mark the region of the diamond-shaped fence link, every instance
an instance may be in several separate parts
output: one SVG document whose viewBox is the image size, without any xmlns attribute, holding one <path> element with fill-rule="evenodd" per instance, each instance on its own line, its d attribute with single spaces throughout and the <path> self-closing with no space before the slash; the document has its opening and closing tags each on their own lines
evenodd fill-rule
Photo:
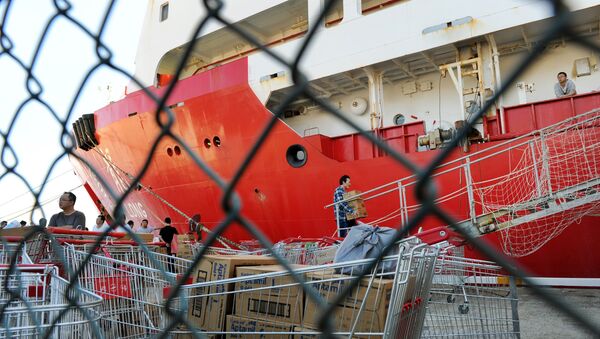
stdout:
<svg viewBox="0 0 600 339">
<path fill-rule="evenodd" d="M 193 269 L 205 255 L 212 253 L 211 245 L 232 244 L 221 235 L 235 223 L 241 225 L 277 263 L 284 267 L 292 278 L 290 284 L 300 284 L 306 298 L 317 305 L 318 320 L 316 325 L 325 337 L 331 337 L 334 331 L 330 316 L 335 307 L 358 289 L 367 273 L 386 262 L 385 256 L 397 253 L 397 245 L 387 246 L 375 260 L 368 260 L 351 270 L 354 275 L 334 300 L 325 300 L 314 285 L 285 258 L 285 252 L 273 249 L 273 244 L 257 224 L 241 213 L 242 201 L 235 191 L 240 180 L 291 103 L 300 97 L 310 99 L 341 122 L 351 127 L 417 177 L 416 194 L 421 207 L 393 236 L 394 243 L 406 237 L 425 217 L 434 216 L 449 225 L 457 225 L 457 221 L 435 204 L 437 191 L 431 177 L 436 167 L 442 164 L 466 136 L 469 129 L 538 57 L 550 41 L 566 36 L 581 45 L 600 54 L 600 46 L 590 39 L 574 34 L 572 15 L 562 1 L 549 1 L 554 11 L 551 25 L 520 64 L 516 67 L 491 98 L 466 123 L 432 162 L 424 166 L 417 165 L 368 131 L 363 129 L 310 89 L 309 82 L 299 66 L 307 51 L 336 1 L 326 1 L 315 23 L 310 26 L 295 57 L 289 61 L 244 29 L 223 17 L 223 2 L 216 0 L 204 0 L 206 15 L 195 24 L 194 36 L 199 38 L 209 24 L 219 23 L 285 67 L 292 76 L 293 86 L 273 111 L 273 116 L 258 134 L 256 140 L 231 178 L 224 178 L 211 168 L 173 128 L 176 117 L 167 102 L 178 81 L 172 81 L 161 96 L 156 96 L 132 75 L 113 62 L 113 53 L 105 43 L 104 33 L 117 1 L 110 1 L 106 11 L 97 15 L 102 17 L 100 29 L 92 31 L 76 19 L 69 1 L 54 1 L 54 14 L 46 22 L 31 60 L 23 60 L 14 51 L 19 42 L 13 40 L 6 28 L 9 21 L 27 19 L 11 16 L 13 1 L 0 1 L 0 61 L 10 61 L 26 75 L 25 89 L 29 95 L 13 113 L 8 125 L 2 127 L 1 181 L 10 177 L 17 178 L 27 187 L 35 201 L 31 215 L 44 204 L 40 199 L 55 166 L 61 158 L 69 156 L 81 162 L 97 177 L 107 194 L 118 203 L 110 213 L 116 225 L 124 226 L 125 220 L 123 209 L 125 198 L 136 189 L 144 189 L 153 194 L 150 187 L 145 187 L 142 179 L 147 173 L 159 144 L 166 139 L 181 145 L 181 152 L 190 157 L 200 170 L 212 180 L 222 192 L 221 208 L 225 216 L 218 225 L 209 230 L 203 246 L 199 247 L 191 261 L 177 261 L 160 254 L 156 248 L 146 244 L 128 228 L 123 228 L 133 240 L 140 243 L 136 253 L 105 253 L 98 249 L 107 241 L 112 241 L 110 230 L 82 245 L 62 246 L 61 236 L 42 226 L 34 226 L 33 231 L 15 244 L 3 238 L 2 303 L 0 309 L 1 337 L 20 335 L 55 337 L 71 326 L 69 337 L 114 337 L 118 330 L 130 323 L 122 319 L 137 316 L 133 308 L 115 314 L 99 313 L 97 296 L 111 301 L 110 295 L 93 295 L 87 291 L 104 283 L 101 274 L 90 268 L 101 267 L 111 271 L 104 274 L 118 280 L 119 274 L 140 274 L 164 289 L 164 303 L 157 296 L 145 295 L 145 318 L 137 321 L 154 321 L 161 332 L 130 331 L 139 337 L 150 336 L 168 337 L 183 327 L 190 329 L 194 337 L 204 336 L 189 320 L 186 295 L 195 293 L 184 284 L 191 277 Z M 101 68 L 107 67 L 129 78 L 155 103 L 155 119 L 161 130 L 154 137 L 145 161 L 135 176 L 122 172 L 130 183 L 121 195 L 109 185 L 98 170 L 75 152 L 76 141 L 69 123 L 77 113 L 75 107 L 88 81 Z M 60 115 L 44 97 L 45 84 L 36 77 L 36 67 L 49 33 L 60 21 L 65 21 L 74 26 L 94 44 L 96 49 L 96 63 L 90 67 L 66 113 Z M 26 105 L 41 105 L 60 126 L 63 152 L 54 162 L 38 169 L 47 173 L 41 186 L 34 187 L 19 167 L 19 156 L 10 140 Z M 592 333 L 600 336 L 600 327 L 579 310 L 535 284 L 526 272 L 511 259 L 459 227 L 455 227 L 469 244 L 525 283 L 550 305 L 559 309 Z M 28 270 L 20 260 L 22 251 L 61 263 L 69 282 L 62 280 L 52 268 L 36 266 Z M 53 282 L 46 299 L 40 300 L 30 298 L 22 288 L 27 281 L 38 280 L 40 292 L 45 288 L 44 278 Z M 178 79 L 198 40 L 186 46 L 173 78 Z M 141 291 L 129 284 L 118 293 L 129 297 Z M 136 255 L 137 265 L 130 265 L 126 255 Z M 120 319 L 107 326 L 100 318 Z M 41 313 L 38 306 L 44 302 L 49 304 Z M 112 264 L 101 264 L 106 257 L 112 258 Z M 13 311 L 14 304 L 20 307 L 19 314 Z M 85 327 L 74 326 L 81 322 L 87 323 Z M 169 206 L 179 213 L 184 214 L 175 206 Z M 16 332 L 25 327 L 27 332 Z M 148 315 L 164 315 L 154 318 Z"/>
</svg>

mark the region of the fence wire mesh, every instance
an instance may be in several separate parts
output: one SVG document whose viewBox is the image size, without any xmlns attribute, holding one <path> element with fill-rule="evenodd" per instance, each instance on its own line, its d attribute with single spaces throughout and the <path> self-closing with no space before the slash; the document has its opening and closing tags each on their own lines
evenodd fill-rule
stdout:
<svg viewBox="0 0 600 339">
<path fill-rule="evenodd" d="M 437 191 L 431 177 L 436 167 L 442 164 L 467 135 L 468 128 L 460 129 L 450 142 L 431 162 L 424 166 L 417 165 L 368 131 L 363 129 L 310 89 L 308 78 L 299 66 L 315 36 L 322 33 L 318 28 L 323 25 L 326 15 L 338 1 L 325 1 L 323 9 L 315 23 L 310 26 L 295 57 L 291 61 L 263 44 L 259 38 L 223 16 L 224 2 L 217 0 L 207 0 L 202 2 L 207 14 L 196 23 L 193 36 L 200 37 L 209 24 L 220 23 L 287 69 L 293 80 L 293 86 L 273 111 L 273 116 L 260 132 L 250 150 L 230 179 L 224 178 L 192 149 L 190 145 L 173 128 L 176 117 L 167 102 L 175 87 L 176 81 L 171 82 L 161 96 L 157 96 L 133 76 L 113 62 L 113 53 L 104 40 L 105 30 L 117 2 L 110 1 L 104 13 L 99 13 L 101 24 L 98 30 L 90 30 L 73 15 L 72 6 L 68 1 L 53 1 L 54 13 L 49 18 L 42 33 L 37 39 L 37 46 L 31 60 L 24 60 L 14 52 L 20 41 L 12 40 L 8 23 L 12 20 L 27 20 L 10 14 L 15 1 L 0 1 L 0 61 L 9 61 L 26 75 L 25 89 L 29 95 L 12 115 L 10 123 L 2 129 L 2 171 L 0 182 L 10 177 L 16 178 L 26 186 L 35 201 L 31 214 L 40 209 L 44 202 L 40 198 L 51 177 L 52 170 L 61 158 L 69 156 L 85 164 L 99 180 L 107 193 L 117 202 L 114 210 L 108 211 L 118 225 L 123 226 L 125 222 L 123 204 L 129 194 L 140 187 L 146 189 L 142 179 L 147 173 L 161 140 L 172 140 L 181 146 L 181 152 L 187 154 L 202 172 L 212 179 L 222 192 L 221 206 L 225 217 L 206 234 L 205 246 L 198 250 L 190 266 L 179 276 L 170 275 L 150 247 L 141 244 L 141 250 L 159 271 L 162 279 L 168 280 L 173 287 L 169 292 L 169 298 L 164 307 L 170 318 L 159 337 L 169 337 L 169 332 L 183 325 L 192 330 L 194 337 L 203 336 L 186 317 L 187 311 L 172 305 L 182 293 L 182 284 L 192 275 L 192 269 L 208 252 L 208 246 L 228 241 L 221 236 L 234 223 L 239 224 L 261 244 L 302 286 L 307 296 L 319 306 L 320 320 L 318 326 L 324 337 L 332 337 L 333 330 L 328 317 L 334 305 L 339 303 L 360 284 L 360 276 L 353 280 L 338 297 L 337 302 L 326 302 L 305 279 L 302 275 L 296 273 L 280 252 L 273 250 L 273 243 L 261 230 L 261 225 L 254 222 L 241 213 L 242 199 L 235 193 L 240 180 L 291 103 L 300 97 L 310 99 L 341 122 L 349 126 L 419 178 L 416 194 L 421 207 L 394 236 L 395 240 L 401 240 L 426 217 L 433 216 L 452 226 L 458 223 L 435 203 Z M 128 177 L 130 182 L 124 194 L 120 194 L 109 185 L 98 170 L 76 152 L 76 141 L 69 124 L 78 113 L 74 110 L 82 92 L 91 77 L 102 68 L 108 68 L 127 77 L 139 86 L 155 104 L 155 117 L 161 131 L 156 134 L 145 161 L 136 175 Z M 64 21 L 74 26 L 95 45 L 97 59 L 85 76 L 66 113 L 60 114 L 44 97 L 45 84 L 36 75 L 36 68 L 50 31 Z M 27 105 L 41 105 L 56 122 L 61 134 L 60 140 L 64 151 L 52 164 L 43 166 L 47 174 L 39 188 L 32 184 L 18 165 L 20 156 L 10 139 Z M 561 0 L 548 1 L 554 12 L 552 23 L 526 56 L 505 80 L 503 84 L 467 122 L 467 127 L 471 127 L 537 59 L 550 41 L 567 37 L 582 46 L 600 54 L 600 48 L 594 40 L 578 35 L 573 30 L 573 15 Z M 525 283 L 550 305 L 559 309 L 593 334 L 600 337 L 600 326 L 575 307 L 535 284 L 528 273 L 507 256 L 460 228 L 455 229 L 465 237 L 469 244 Z M 37 327 L 44 337 L 53 337 L 53 329 L 76 308 L 90 323 L 91 336 L 99 338 L 108 336 L 98 324 L 96 312 L 88 311 L 78 279 L 92 259 L 93 250 L 79 265 L 66 265 L 70 279 L 65 296 L 68 303 L 53 320 L 49 329 L 34 321 L 32 326 Z M 50 239 L 56 237 L 44 227 L 38 226 L 21 241 L 18 249 L 11 253 L 8 272 L 18 272 L 18 254 L 24 245 L 42 235 Z M 20 301 L 31 310 L 31 304 L 14 288 L 3 282 L 2 289 L 10 296 L 0 309 L 0 322 L 10 327 L 9 314 L 5 311 L 11 302 Z M 173 78 L 178 79 L 200 38 L 186 46 Z M 393 249 L 390 245 L 362 272 L 369 272 Z M 67 262 L 57 241 L 51 240 L 49 245 L 62 262 Z M 96 246 L 110 235 L 107 229 L 101 237 L 95 238 Z M 125 228 L 131 237 L 143 243 L 136 234 Z"/>
</svg>

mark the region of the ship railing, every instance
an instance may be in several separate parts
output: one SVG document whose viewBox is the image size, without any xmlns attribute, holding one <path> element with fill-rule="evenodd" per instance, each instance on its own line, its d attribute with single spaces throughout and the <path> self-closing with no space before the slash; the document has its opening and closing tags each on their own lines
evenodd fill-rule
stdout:
<svg viewBox="0 0 600 339">
<path fill-rule="evenodd" d="M 599 120 L 600 107 L 598 108 L 546 127 L 493 145 L 483 150 L 473 152 L 468 155 L 452 160 L 446 162 L 437 168 L 442 169 L 454 165 L 456 166 L 438 172 L 433 175 L 434 177 L 463 168 L 465 165 L 460 163 L 470 160 L 469 159 L 477 158 L 470 163 L 476 163 L 498 155 L 498 154 L 512 150 L 531 143 L 530 139 L 537 136 L 541 136 L 548 131 L 554 129 L 555 132 L 562 132 L 577 126 L 578 125 L 583 126 Z M 375 199 L 381 196 L 398 191 L 398 185 L 403 183 L 408 184 L 415 184 L 419 179 L 416 173 L 367 190 L 350 198 L 341 200 L 337 202 L 325 205 L 324 208 L 335 208 L 336 205 L 353 200 L 359 197 L 366 201 L 367 200 Z M 498 150 L 498 152 L 490 154 L 493 150 Z M 557 130 L 555 129 L 560 126 L 563 126 Z"/>
</svg>

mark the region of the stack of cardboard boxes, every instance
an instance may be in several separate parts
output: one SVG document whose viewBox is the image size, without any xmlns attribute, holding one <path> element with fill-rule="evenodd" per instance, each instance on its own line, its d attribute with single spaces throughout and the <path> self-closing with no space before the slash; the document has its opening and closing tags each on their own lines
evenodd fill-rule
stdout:
<svg viewBox="0 0 600 339">
<path fill-rule="evenodd" d="M 189 299 L 189 305 L 188 318 L 196 327 L 205 331 L 223 331 L 225 327 L 226 315 L 231 314 L 233 299 L 233 294 L 222 294 L 226 292 L 233 290 L 233 284 L 220 284 L 218 285 L 213 285 L 208 288 L 198 288 L 194 291 L 190 291 L 192 295 L 202 295 L 210 293 L 215 293 L 216 295 Z M 238 267 L 247 266 L 264 265 L 276 263 L 276 259 L 271 257 L 247 255 L 237 255 L 233 256 L 221 255 L 207 255 L 200 262 L 194 271 L 193 278 L 193 283 L 212 281 L 233 278 Z"/>
<path fill-rule="evenodd" d="M 234 314 L 227 317 L 227 331 L 238 332 L 294 332 L 294 328 L 303 322 L 304 312 L 304 290 L 298 285 L 294 285 L 295 281 L 291 275 L 283 274 L 279 276 L 248 279 L 236 284 L 236 292 Z M 237 270 L 237 277 L 246 277 L 260 274 L 285 271 L 284 267 L 277 265 L 268 266 L 240 267 Z M 244 335 L 244 338 L 259 338 L 260 335 Z M 237 338 L 242 336 L 228 334 L 228 338 Z M 289 335 L 275 336 L 275 338 L 289 338 Z"/>
<path fill-rule="evenodd" d="M 306 296 L 304 291 L 282 266 L 274 265 L 275 259 L 270 257 L 254 256 L 232 256 L 214 255 L 204 257 L 195 271 L 194 282 L 212 281 L 234 277 L 247 278 L 234 284 L 213 285 L 208 289 L 193 291 L 192 296 L 213 293 L 217 295 L 189 299 L 189 319 L 196 327 L 205 331 L 222 332 L 235 332 L 241 334 L 228 334 L 226 338 L 262 338 L 260 333 L 283 332 L 288 334 L 269 335 L 269 338 L 307 338 L 311 335 L 292 334 L 296 332 L 310 332 L 317 331 L 319 318 L 322 310 L 312 299 Z M 363 278 L 356 289 L 335 306 L 333 311 L 329 316 L 336 331 L 372 332 L 380 332 L 384 330 L 394 280 L 377 278 L 371 281 L 367 278 Z M 306 273 L 303 277 L 326 301 L 331 302 L 356 278 L 346 275 L 336 274 L 334 270 Z M 414 276 L 405 287 L 405 295 L 408 300 L 414 288 Z M 264 276 L 274 272 L 283 272 L 280 274 Z M 223 294 L 232 291 L 236 293 Z"/>
<path fill-rule="evenodd" d="M 363 278 L 358 286 L 336 306 L 330 317 L 332 324 L 337 331 L 351 331 L 356 321 L 355 332 L 381 332 L 384 328 L 394 280 L 374 278 L 372 282 L 367 278 Z M 307 274 L 307 280 L 326 301 L 332 302 L 350 285 L 355 278 L 346 275 L 336 274 L 333 270 Z M 304 327 L 314 329 L 318 327 L 318 320 L 321 315 L 317 306 L 312 300 L 306 299 Z"/>
</svg>

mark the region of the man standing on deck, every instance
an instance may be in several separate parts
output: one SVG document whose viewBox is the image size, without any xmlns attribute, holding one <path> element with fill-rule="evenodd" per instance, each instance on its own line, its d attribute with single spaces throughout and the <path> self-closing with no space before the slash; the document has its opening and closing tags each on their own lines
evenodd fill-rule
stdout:
<svg viewBox="0 0 600 339">
<path fill-rule="evenodd" d="M 59 200 L 59 206 L 63 211 L 53 215 L 49 221 L 48 226 L 53 226 L 57 227 L 64 226 L 71 226 L 74 228 L 79 228 L 83 229 L 85 226 L 86 219 L 83 213 L 75 210 L 74 207 L 76 200 L 76 196 L 71 192 L 64 192 L 61 196 Z"/>
<path fill-rule="evenodd" d="M 345 237 L 348 232 L 350 227 L 357 225 L 355 220 L 346 220 L 346 214 L 353 214 L 354 210 L 349 206 L 347 202 L 337 203 L 344 199 L 343 197 L 347 190 L 351 185 L 350 181 L 350 177 L 348 175 L 344 175 L 339 179 L 340 186 L 337 187 L 334 193 L 334 208 L 336 220 L 337 221 L 338 233 L 340 237 Z"/>
<path fill-rule="evenodd" d="M 557 76 L 558 82 L 554 85 L 554 90 L 556 98 L 567 97 L 573 96 L 577 94 L 576 89 L 575 83 L 571 80 L 567 78 L 567 74 L 564 72 L 559 72 Z"/>
</svg>

